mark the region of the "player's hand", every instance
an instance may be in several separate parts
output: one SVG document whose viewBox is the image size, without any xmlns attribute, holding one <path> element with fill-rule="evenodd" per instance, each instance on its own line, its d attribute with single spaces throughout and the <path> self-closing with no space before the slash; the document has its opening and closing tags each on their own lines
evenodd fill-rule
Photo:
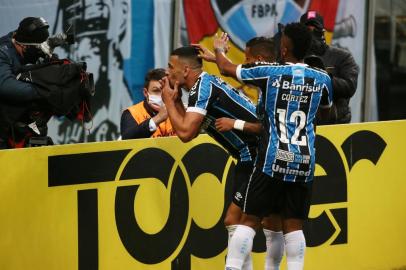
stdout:
<svg viewBox="0 0 406 270">
<path fill-rule="evenodd" d="M 214 38 L 213 43 L 214 50 L 222 51 L 225 53 L 227 53 L 229 49 L 228 40 L 229 42 L 229 37 L 227 33 L 223 32 L 221 33 L 223 34 L 219 35 L 216 33 Z"/>
<path fill-rule="evenodd" d="M 159 111 L 160 109 L 162 107 L 158 105 L 153 103 L 148 103 L 151 108 L 155 111 Z"/>
<path fill-rule="evenodd" d="M 235 120 L 229 118 L 224 117 L 216 119 L 215 125 L 216 129 L 222 132 L 229 131 L 233 129 Z"/>
<path fill-rule="evenodd" d="M 180 98 L 179 89 L 178 85 L 179 85 L 178 81 L 175 82 L 173 90 L 170 85 L 169 80 L 167 77 L 165 77 L 160 81 L 163 86 L 162 91 L 162 99 L 163 101 L 166 105 L 171 102 L 175 102 L 176 100 Z"/>
<path fill-rule="evenodd" d="M 199 58 L 201 58 L 206 61 L 210 62 L 214 62 L 216 61 L 216 57 L 215 57 L 214 53 L 209 50 L 201 45 L 202 44 L 190 44 L 194 47 L 198 49 L 200 53 L 199 54 Z"/>
<path fill-rule="evenodd" d="M 155 124 L 159 125 L 160 123 L 165 121 L 168 117 L 168 115 L 167 110 L 165 105 L 163 103 L 163 105 L 159 107 L 158 114 L 153 117 Z"/>
</svg>

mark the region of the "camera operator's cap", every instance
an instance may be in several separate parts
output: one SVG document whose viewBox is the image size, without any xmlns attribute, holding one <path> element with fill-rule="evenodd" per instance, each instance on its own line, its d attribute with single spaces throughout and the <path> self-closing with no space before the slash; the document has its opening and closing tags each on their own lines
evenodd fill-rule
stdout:
<svg viewBox="0 0 406 270">
<path fill-rule="evenodd" d="M 20 22 L 14 38 L 18 42 L 24 44 L 24 43 L 29 44 L 39 44 L 47 40 L 49 36 L 49 32 L 48 31 L 49 25 L 45 19 L 41 17 L 26 17 Z"/>
<path fill-rule="evenodd" d="M 313 26 L 319 30 L 323 30 L 324 28 L 324 20 L 322 16 L 318 13 L 315 11 L 308 11 L 302 15 L 299 22 L 307 26 Z"/>
</svg>

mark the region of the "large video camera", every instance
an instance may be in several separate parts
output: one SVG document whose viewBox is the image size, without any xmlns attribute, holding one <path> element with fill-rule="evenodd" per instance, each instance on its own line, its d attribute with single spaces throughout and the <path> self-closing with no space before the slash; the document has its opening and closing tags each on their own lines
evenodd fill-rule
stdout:
<svg viewBox="0 0 406 270">
<path fill-rule="evenodd" d="M 68 33 L 70 28 L 69 28 L 66 33 L 58 33 L 54 35 L 49 37 L 46 41 L 41 44 L 41 49 L 43 53 L 49 57 L 52 57 L 54 49 L 59 46 L 70 45 L 74 44 L 74 34 L 70 33 Z"/>
<path fill-rule="evenodd" d="M 48 38 L 40 47 L 45 56 L 39 60 L 36 64 L 23 66 L 20 70 L 16 79 L 33 84 L 41 97 L 39 101 L 29 107 L 14 114 L 16 119 L 13 129 L 13 141 L 14 145 L 18 144 L 22 147 L 39 146 L 52 144 L 52 140 L 47 136 L 47 123 L 52 116 L 64 116 L 72 120 L 78 120 L 84 122 L 91 121 L 90 101 L 95 92 L 93 77 L 92 73 L 87 72 L 87 66 L 86 62 L 75 62 L 69 59 L 61 59 L 53 52 L 56 47 L 66 45 L 70 45 L 74 43 L 74 35 L 66 33 L 59 33 Z"/>
</svg>

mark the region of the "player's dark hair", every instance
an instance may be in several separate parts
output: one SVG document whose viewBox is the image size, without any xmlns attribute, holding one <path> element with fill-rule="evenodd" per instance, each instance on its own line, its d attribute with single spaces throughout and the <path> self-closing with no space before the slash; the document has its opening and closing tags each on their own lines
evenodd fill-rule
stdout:
<svg viewBox="0 0 406 270">
<path fill-rule="evenodd" d="M 202 60 L 199 56 L 199 49 L 195 47 L 191 46 L 185 46 L 176 49 L 172 51 L 171 55 L 173 56 L 177 56 L 182 59 L 188 61 L 192 66 L 192 68 L 201 68 L 202 66 Z"/>
<path fill-rule="evenodd" d="M 158 69 L 153 69 L 149 70 L 145 76 L 144 83 L 144 87 L 147 88 L 148 88 L 150 82 L 153 81 L 158 81 L 162 79 L 162 78 L 166 76 L 166 72 L 165 69 L 161 68 L 156 68 Z"/>
<path fill-rule="evenodd" d="M 304 24 L 298 23 L 291 23 L 286 25 L 283 31 L 285 31 L 283 33 L 291 40 L 293 48 L 293 56 L 299 60 L 303 60 L 309 49 L 311 45 L 312 39 L 312 35 L 310 31 Z"/>
<path fill-rule="evenodd" d="M 269 38 L 261 36 L 262 37 L 255 37 L 251 39 L 246 43 L 246 47 L 250 48 L 250 52 L 253 56 L 257 57 L 256 56 L 260 55 L 266 59 L 266 61 L 272 62 L 275 61 L 276 56 L 276 52 L 275 43 L 273 39 L 274 38 Z"/>
</svg>

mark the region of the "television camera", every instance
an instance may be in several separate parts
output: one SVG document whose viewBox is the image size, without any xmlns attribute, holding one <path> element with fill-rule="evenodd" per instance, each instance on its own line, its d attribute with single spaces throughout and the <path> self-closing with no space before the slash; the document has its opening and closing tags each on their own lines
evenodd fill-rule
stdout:
<svg viewBox="0 0 406 270">
<path fill-rule="evenodd" d="M 17 75 L 17 79 L 34 85 L 40 95 L 41 99 L 30 106 L 23 109 L 19 108 L 15 110 L 12 128 L 11 137 L 8 143 L 11 148 L 16 148 L 49 145 L 53 144 L 52 139 L 47 136 L 47 123 L 52 116 L 62 117 L 63 115 L 71 120 L 78 120 L 84 122 L 90 121 L 92 117 L 90 109 L 90 101 L 95 92 L 93 74 L 86 71 L 87 67 L 86 62 L 75 62 L 69 59 L 61 59 L 54 53 L 54 49 L 59 46 L 70 45 L 74 43 L 74 35 L 67 33 L 58 33 L 50 37 L 37 47 L 44 53 L 35 64 L 23 66 Z"/>
</svg>

